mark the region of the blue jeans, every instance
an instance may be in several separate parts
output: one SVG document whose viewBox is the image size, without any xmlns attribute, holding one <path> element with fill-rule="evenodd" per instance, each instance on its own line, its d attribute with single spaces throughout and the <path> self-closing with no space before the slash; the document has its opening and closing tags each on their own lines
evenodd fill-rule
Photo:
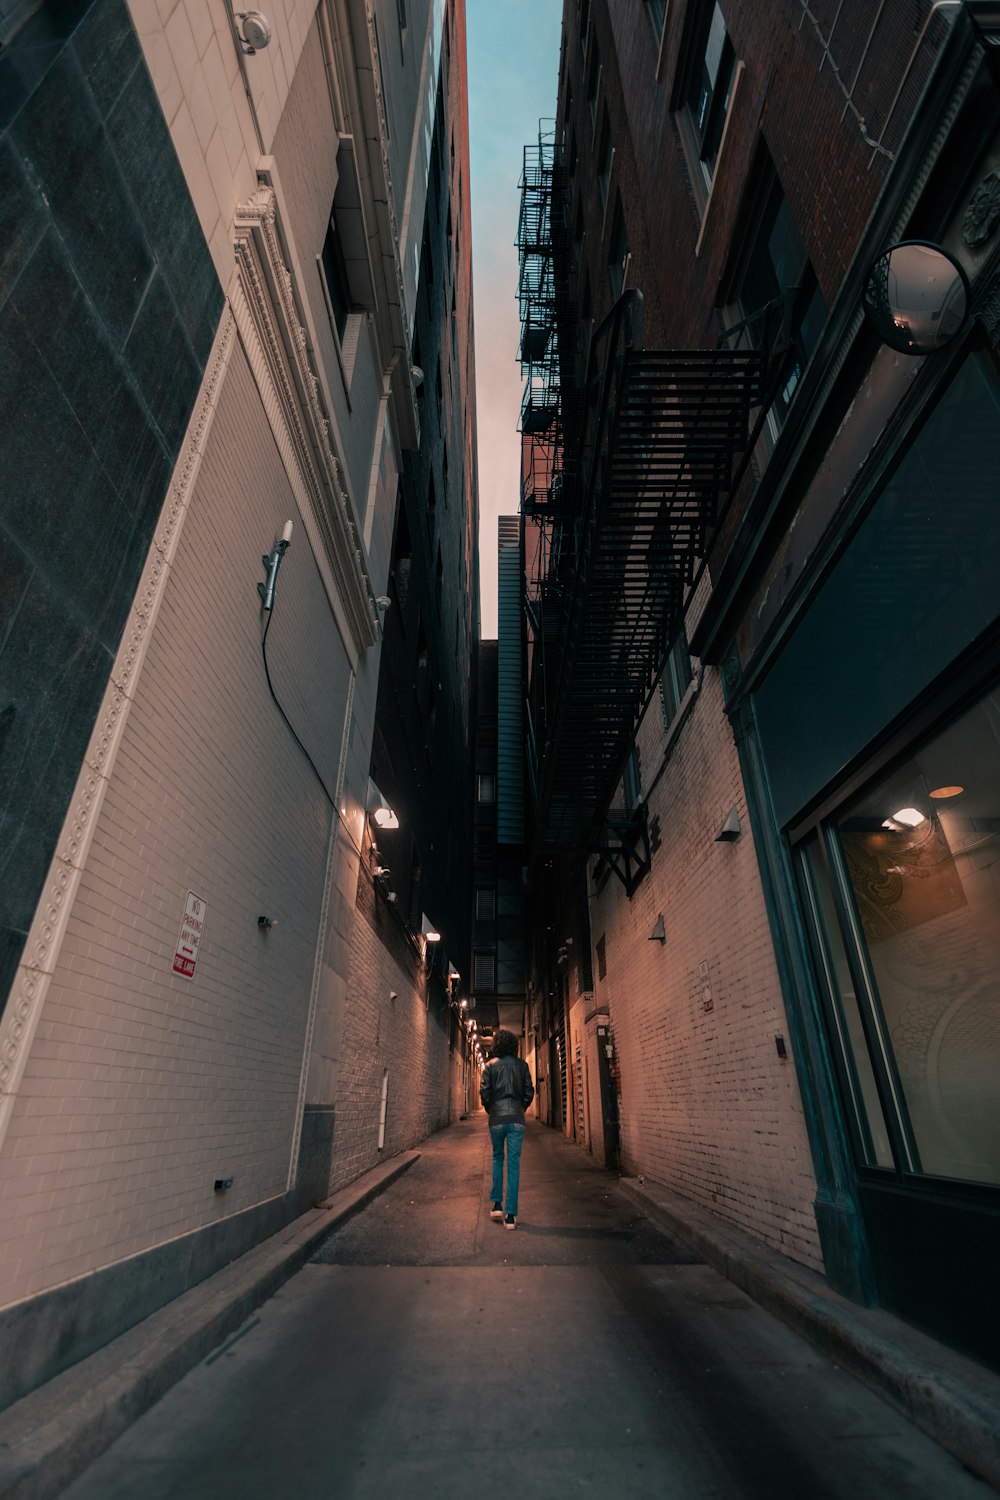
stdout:
<svg viewBox="0 0 1000 1500">
<path fill-rule="evenodd" d="M 493 1164 L 491 1202 L 503 1202 L 503 1188 L 504 1145 L 506 1141 L 507 1161 L 507 1195 L 505 1209 L 506 1214 L 516 1216 L 518 1204 L 520 1161 L 525 1129 L 524 1123 L 507 1122 L 489 1126 L 493 1152 Z"/>
</svg>

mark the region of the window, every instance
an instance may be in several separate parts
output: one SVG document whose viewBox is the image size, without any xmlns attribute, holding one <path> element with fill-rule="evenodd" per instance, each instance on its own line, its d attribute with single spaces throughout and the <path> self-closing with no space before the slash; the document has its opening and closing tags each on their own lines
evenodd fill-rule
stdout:
<svg viewBox="0 0 1000 1500">
<path fill-rule="evenodd" d="M 670 650 L 661 679 L 660 685 L 664 730 L 669 729 L 677 715 L 687 689 L 692 679 L 692 671 L 686 636 L 683 629 Z"/>
<path fill-rule="evenodd" d="M 608 266 L 612 295 L 615 300 L 621 295 L 624 287 L 629 251 L 624 218 L 620 198 L 616 198 L 616 203 L 608 249 Z"/>
<path fill-rule="evenodd" d="M 590 10 L 590 0 L 580 0 L 578 24 L 578 35 L 582 46 L 586 41 L 589 22 Z"/>
<path fill-rule="evenodd" d="M 662 35 L 667 6 L 667 0 L 645 0 L 647 13 L 656 39 L 659 40 Z"/>
<path fill-rule="evenodd" d="M 402 479 L 397 482 L 397 526 L 393 558 L 392 577 L 399 605 L 403 606 L 407 595 L 412 558 L 412 546 L 407 519 L 402 488 Z"/>
<path fill-rule="evenodd" d="M 996 975 L 1000 966 L 1000 750 L 1000 687 L 995 686 L 972 708 L 834 814 L 800 851 L 808 906 L 816 932 L 846 1094 L 851 1107 L 862 1161 L 871 1166 L 979 1183 L 1000 1184 L 1000 1015 L 996 1002 Z"/>
<path fill-rule="evenodd" d="M 476 892 L 476 909 L 475 913 L 477 920 L 491 921 L 495 919 L 496 911 L 496 892 L 494 887 L 477 887 Z"/>
<path fill-rule="evenodd" d="M 591 47 L 591 52 L 586 79 L 586 96 L 591 119 L 591 127 L 596 129 L 597 109 L 601 68 L 598 47 L 594 38 Z"/>
<path fill-rule="evenodd" d="M 624 802 L 626 813 L 631 813 L 640 805 L 642 796 L 638 750 L 634 747 L 630 752 L 626 763 L 622 781 Z"/>
<path fill-rule="evenodd" d="M 473 989 L 477 993 L 495 993 L 495 983 L 496 961 L 495 954 L 490 951 L 477 951 L 474 955 Z"/>
<path fill-rule="evenodd" d="M 344 343 L 348 318 L 354 307 L 349 281 L 341 234 L 338 230 L 335 208 L 329 222 L 321 256 L 321 264 L 328 297 L 331 316 L 340 344 Z"/>
<path fill-rule="evenodd" d="M 598 184 L 599 194 L 602 211 L 606 208 L 613 157 L 613 151 L 609 121 L 605 110 L 602 125 L 600 142 L 598 154 Z"/>
<path fill-rule="evenodd" d="M 743 209 L 743 222 L 729 279 L 731 307 L 725 313 L 730 326 L 748 319 L 745 337 L 755 347 L 775 332 L 782 315 L 781 306 L 769 307 L 787 291 L 793 296 L 791 334 L 793 346 L 786 360 L 770 415 L 774 432 L 784 419 L 798 383 L 826 320 L 826 305 L 789 204 L 766 149 L 762 146 L 751 175 Z"/>
<path fill-rule="evenodd" d="M 735 54 L 719 3 L 696 5 L 694 25 L 689 38 L 685 76 L 684 110 L 692 136 L 699 170 L 705 189 L 710 185 L 714 172 L 735 76 Z"/>
<path fill-rule="evenodd" d="M 598 970 L 598 975 L 601 980 L 605 979 L 607 975 L 606 946 L 606 938 L 603 934 L 596 944 L 595 948 Z"/>
<path fill-rule="evenodd" d="M 493 804 L 496 799 L 496 782 L 493 773 L 480 773 L 478 777 L 478 802 L 485 804 Z"/>
</svg>

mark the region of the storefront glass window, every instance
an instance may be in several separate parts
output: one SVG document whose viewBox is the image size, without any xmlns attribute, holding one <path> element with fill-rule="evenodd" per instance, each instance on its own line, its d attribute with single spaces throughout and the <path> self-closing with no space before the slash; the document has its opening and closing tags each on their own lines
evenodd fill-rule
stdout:
<svg viewBox="0 0 1000 1500">
<path fill-rule="evenodd" d="M 819 963 L 832 1013 L 843 1064 L 845 1081 L 861 1155 L 866 1164 L 891 1168 L 894 1163 L 874 1072 L 867 1045 L 862 1016 L 849 966 L 845 945 L 838 926 L 832 889 L 821 853 L 819 839 L 814 835 L 803 851 L 803 871 L 809 909 L 815 931 Z"/>
<path fill-rule="evenodd" d="M 873 991 L 864 1028 L 889 1106 L 896 1087 L 899 1138 L 912 1140 L 914 1168 L 927 1174 L 985 1183 L 1000 1183 L 1000 715 L 1000 689 L 995 689 L 950 727 L 836 816 L 833 826 L 842 856 L 841 877 L 845 896 L 857 918 L 858 968 L 871 976 Z M 857 1008 L 847 962 L 833 957 L 839 1006 L 846 1019 Z M 865 1047 L 857 1025 L 847 1021 L 849 1053 L 857 1063 Z M 831 904 L 820 901 L 820 922 L 828 932 L 833 925 Z M 891 1055 L 879 1063 L 878 1035 L 884 1035 Z M 864 1064 L 858 1065 L 865 1100 L 870 1096 Z M 829 946 L 836 956 L 839 938 Z"/>
</svg>

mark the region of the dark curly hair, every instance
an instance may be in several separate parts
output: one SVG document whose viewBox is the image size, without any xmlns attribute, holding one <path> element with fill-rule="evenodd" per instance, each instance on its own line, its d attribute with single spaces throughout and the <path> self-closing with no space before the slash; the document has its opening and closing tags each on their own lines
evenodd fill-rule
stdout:
<svg viewBox="0 0 1000 1500">
<path fill-rule="evenodd" d="M 518 1039 L 514 1034 L 504 1029 L 499 1029 L 495 1035 L 493 1046 L 493 1055 L 497 1057 L 512 1056 L 518 1056 Z"/>
</svg>

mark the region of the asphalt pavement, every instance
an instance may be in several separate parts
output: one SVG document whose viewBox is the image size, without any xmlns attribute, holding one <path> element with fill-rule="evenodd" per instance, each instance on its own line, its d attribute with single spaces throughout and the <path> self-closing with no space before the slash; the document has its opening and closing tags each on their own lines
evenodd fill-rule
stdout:
<svg viewBox="0 0 1000 1500">
<path fill-rule="evenodd" d="M 995 1493 L 879 1396 L 814 1349 L 655 1223 L 617 1182 L 556 1133 L 530 1125 L 524 1148 L 518 1229 L 511 1233 L 489 1218 L 489 1141 L 482 1114 L 430 1138 L 413 1166 L 322 1242 L 314 1257 L 64 1491 L 65 1500 L 425 1500 L 465 1500 L 470 1493 L 501 1491 L 525 1500 L 554 1500 L 563 1495 L 720 1500 L 981 1500 Z"/>
</svg>

